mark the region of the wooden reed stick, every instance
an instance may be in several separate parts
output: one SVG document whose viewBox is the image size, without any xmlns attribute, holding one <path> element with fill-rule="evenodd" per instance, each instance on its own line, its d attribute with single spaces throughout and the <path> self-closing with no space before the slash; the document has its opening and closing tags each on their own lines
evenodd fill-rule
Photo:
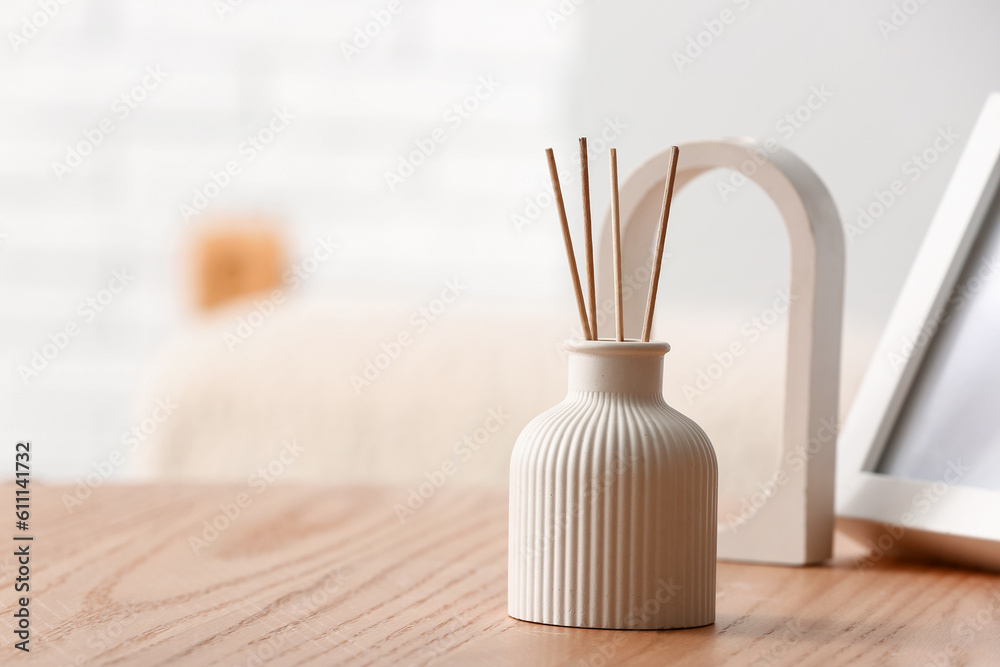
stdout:
<svg viewBox="0 0 1000 667">
<path fill-rule="evenodd" d="M 581 172 L 581 180 L 585 251 L 585 264 L 587 283 L 588 311 L 590 328 L 593 338 L 598 340 L 596 292 L 592 232 L 591 207 L 589 185 L 589 160 L 586 137 L 581 137 L 579 141 Z"/>
<path fill-rule="evenodd" d="M 642 342 L 648 342 L 650 336 L 662 258 L 666 232 L 674 185 L 679 153 L 679 148 L 672 145 L 669 157 L 668 175 L 666 179 L 661 211 L 658 228 L 649 289 L 641 338 Z"/>
<path fill-rule="evenodd" d="M 572 279 L 583 335 L 586 340 L 593 340 L 586 311 L 574 252 L 573 248 L 555 160 L 553 150 L 549 147 L 546 152 L 553 190 L 561 225 L 564 243 Z"/>
<path fill-rule="evenodd" d="M 616 148 L 610 148 L 610 155 L 612 224 L 613 256 L 614 284 L 615 294 L 616 336 L 618 342 L 624 341 L 623 320 L 622 287 L 620 222 L 619 193 Z"/>
</svg>

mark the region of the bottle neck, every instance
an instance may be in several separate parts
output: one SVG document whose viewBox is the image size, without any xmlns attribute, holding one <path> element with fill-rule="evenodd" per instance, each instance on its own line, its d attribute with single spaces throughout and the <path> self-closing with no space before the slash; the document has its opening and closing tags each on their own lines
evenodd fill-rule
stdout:
<svg viewBox="0 0 1000 667">
<path fill-rule="evenodd" d="M 570 392 L 600 392 L 645 395 L 662 393 L 664 355 L 670 349 L 668 344 L 659 341 L 644 343 L 633 341 L 618 342 L 612 341 L 570 341 L 565 344 L 569 354 L 569 377 L 568 388 Z"/>
</svg>

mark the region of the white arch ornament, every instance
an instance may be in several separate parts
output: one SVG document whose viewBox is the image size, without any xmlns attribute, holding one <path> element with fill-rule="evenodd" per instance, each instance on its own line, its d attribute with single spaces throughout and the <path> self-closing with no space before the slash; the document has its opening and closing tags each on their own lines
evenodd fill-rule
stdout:
<svg viewBox="0 0 1000 667">
<path fill-rule="evenodd" d="M 748 521 L 733 531 L 720 526 L 718 549 L 719 559 L 797 565 L 818 563 L 832 556 L 836 451 L 845 253 L 843 228 L 831 195 L 816 173 L 797 156 L 770 141 L 766 145 L 749 138 L 681 144 L 675 186 L 676 193 L 702 173 L 718 168 L 738 171 L 768 194 L 783 218 L 790 242 L 790 293 L 793 298 L 788 311 L 788 343 L 780 466 L 785 481 Z M 620 191 L 623 274 L 647 261 L 655 236 L 656 216 L 637 215 L 645 199 L 662 196 L 668 161 L 668 150 L 650 158 L 627 178 Z M 600 243 L 598 277 L 601 294 L 612 294 L 610 210 L 605 216 Z M 641 330 L 645 298 L 628 301 L 624 315 L 627 331 Z M 670 224 L 685 224 L 681 219 Z"/>
</svg>

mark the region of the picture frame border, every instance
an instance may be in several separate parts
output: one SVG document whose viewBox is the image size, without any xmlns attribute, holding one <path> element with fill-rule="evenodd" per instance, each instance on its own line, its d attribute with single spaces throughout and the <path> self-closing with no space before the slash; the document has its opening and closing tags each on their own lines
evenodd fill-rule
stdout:
<svg viewBox="0 0 1000 667">
<path fill-rule="evenodd" d="M 920 555 L 1000 571 L 1000 491 L 936 482 L 901 478 L 874 471 L 903 411 L 947 306 L 1000 188 L 1000 93 L 992 93 L 986 101 L 949 182 L 839 435 L 836 505 L 839 526 L 849 534 L 869 543 L 876 553 Z M 922 497 L 934 502 L 916 502 Z"/>
</svg>

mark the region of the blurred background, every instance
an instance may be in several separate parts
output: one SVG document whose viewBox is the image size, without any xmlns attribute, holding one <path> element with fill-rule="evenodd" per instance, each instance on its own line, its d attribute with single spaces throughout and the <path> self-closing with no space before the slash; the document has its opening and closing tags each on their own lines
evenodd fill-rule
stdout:
<svg viewBox="0 0 1000 667">
<path fill-rule="evenodd" d="M 618 147 L 621 177 L 670 144 L 732 136 L 775 139 L 802 157 L 825 181 L 840 209 L 848 239 L 842 414 L 846 410 L 986 94 L 1000 89 L 1000 5 L 983 1 L 794 3 L 789 0 L 729 0 L 692 4 L 580 1 L 461 3 L 453 1 L 177 0 L 173 2 L 10 0 L 0 10 L 7 45 L 0 52 L 0 261 L 3 290 L 3 439 L 32 439 L 36 478 L 72 484 L 78 498 L 106 482 L 157 478 L 244 481 L 262 470 L 286 480 L 420 484 L 452 460 L 454 483 L 505 485 L 512 442 L 526 422 L 565 394 L 565 359 L 559 342 L 580 334 L 542 149 L 555 147 L 574 233 L 581 237 L 577 137 L 590 136 L 594 221 L 602 221 L 608 201 L 607 147 Z M 654 334 L 672 343 L 665 388 L 668 401 L 703 424 L 719 450 L 724 485 L 736 499 L 774 470 L 782 404 L 784 318 L 750 341 L 744 326 L 767 311 L 788 286 L 788 244 L 777 212 L 755 185 L 727 191 L 728 173 L 703 176 L 675 200 Z M 733 341 L 748 342 L 748 351 L 698 395 L 685 392 Z M 906 190 L 881 208 L 872 206 L 897 178 Z"/>
</svg>

